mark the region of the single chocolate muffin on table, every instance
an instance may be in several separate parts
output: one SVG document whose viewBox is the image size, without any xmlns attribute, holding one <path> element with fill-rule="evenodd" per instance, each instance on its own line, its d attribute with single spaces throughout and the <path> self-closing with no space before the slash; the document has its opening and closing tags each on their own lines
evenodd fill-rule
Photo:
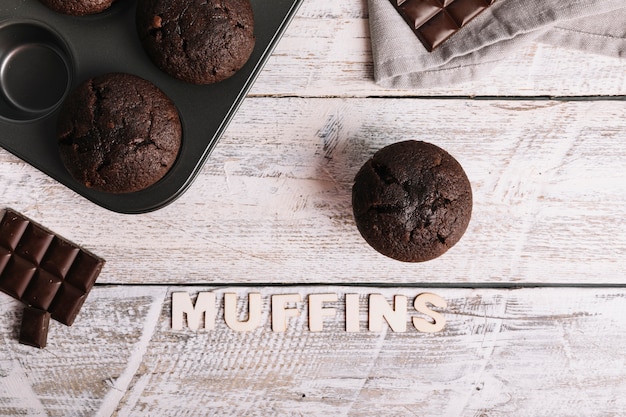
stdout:
<svg viewBox="0 0 626 417">
<path fill-rule="evenodd" d="M 373 157 L 365 163 L 355 177 L 352 198 L 354 215 L 357 227 L 364 239 L 377 251 L 394 259 L 407 262 L 421 262 L 433 259 L 441 255 L 458 242 L 468 226 L 472 210 L 472 193 L 470 183 L 461 165 L 444 150 L 432 144 L 412 140 L 397 143 L 387 146 L 375 153 Z"/>
<path fill-rule="evenodd" d="M 138 35 L 147 53 L 156 66 L 170 75 L 186 82 L 197 84 L 211 84 L 229 78 L 242 68 L 252 53 L 255 44 L 253 11 L 249 0 L 139 0 L 136 19 Z"/>
<path fill-rule="evenodd" d="M 127 193 L 147 188 L 165 176 L 176 160 L 182 142 L 182 128 L 176 106 L 163 92 L 150 82 L 134 75 L 121 73 L 110 73 L 87 80 L 72 91 L 62 106 L 57 127 L 57 136 L 61 159 L 68 170 L 75 179 L 88 187 L 111 193 Z"/>
<path fill-rule="evenodd" d="M 116 0 L 39 0 L 47 7 L 57 12 L 69 15 L 80 16 L 94 14 L 102 12 L 110 7 Z"/>
</svg>

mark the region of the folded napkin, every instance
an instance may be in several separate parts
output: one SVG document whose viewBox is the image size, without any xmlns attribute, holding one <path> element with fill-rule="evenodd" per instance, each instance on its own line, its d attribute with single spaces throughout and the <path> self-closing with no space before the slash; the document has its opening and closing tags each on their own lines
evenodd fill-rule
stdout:
<svg viewBox="0 0 626 417">
<path fill-rule="evenodd" d="M 370 28 L 374 66 L 375 83 L 387 88 L 416 88 L 439 87 L 477 79 L 486 74 L 500 62 L 530 42 L 548 43 L 611 56 L 626 57 L 626 0 L 498 0 L 433 51 L 429 53 L 393 6 L 389 0 L 368 0 Z"/>
</svg>

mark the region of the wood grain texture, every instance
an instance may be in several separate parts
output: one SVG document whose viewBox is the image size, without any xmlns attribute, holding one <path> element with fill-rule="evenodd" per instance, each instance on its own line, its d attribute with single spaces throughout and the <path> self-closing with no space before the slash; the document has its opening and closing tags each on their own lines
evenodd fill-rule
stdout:
<svg viewBox="0 0 626 417">
<path fill-rule="evenodd" d="M 100 283 L 353 283 L 520 283 L 623 283 L 626 267 L 623 261 L 626 245 L 626 175 L 622 157 L 626 152 L 623 133 L 626 129 L 626 102 L 598 101 L 478 101 L 474 100 L 250 98 L 245 102 L 228 131 L 190 189 L 175 203 L 157 212 L 136 216 L 118 215 L 95 206 L 36 171 L 3 153 L 0 165 L 4 203 L 107 259 Z M 356 231 L 351 210 L 351 184 L 356 171 L 375 151 L 389 143 L 409 139 L 427 140 L 449 151 L 466 170 L 474 191 L 474 207 L 469 229 L 458 244 L 441 257 L 423 264 L 407 264 L 385 258 L 372 250 Z M 85 217 L 99 220 L 91 222 L 76 221 Z"/>
<path fill-rule="evenodd" d="M 626 339 L 626 261 L 626 174 L 622 157 L 626 154 L 626 61 L 533 43 L 503 61 L 480 81 L 445 88 L 393 91 L 374 85 L 366 0 L 306 0 L 216 149 L 189 190 L 170 206 L 152 213 L 132 216 L 112 213 L 91 203 L 0 148 L 0 208 L 11 207 L 108 260 L 102 274 L 73 327 L 52 323 L 47 349 L 39 350 L 17 344 L 22 305 L 0 293 L 0 416 L 148 416 L 290 416 L 597 417 L 621 416 L 626 408 L 624 358 Z M 474 191 L 474 213 L 466 236 L 442 258 L 422 264 L 405 264 L 385 258 L 369 248 L 356 229 L 351 214 L 351 184 L 356 171 L 378 148 L 406 138 L 430 141 L 449 151 L 465 167 Z M 367 295 L 415 297 L 424 290 L 445 298 L 446 327 L 439 333 L 420 333 L 408 322 L 406 332 L 367 332 Z M 219 305 L 215 331 L 196 331 L 171 329 L 171 293 L 217 291 Z M 248 292 L 262 293 L 261 327 L 249 332 L 235 332 L 222 321 L 224 293 L 239 294 L 240 320 L 245 318 L 243 298 Z M 268 301 L 273 294 L 300 294 L 300 316 L 289 321 L 284 333 L 272 332 Z M 308 331 L 307 295 L 337 293 L 336 316 L 323 318 L 321 332 Z M 343 304 L 348 293 L 359 297 L 361 332 L 346 332 Z M 518 289 L 488 289 L 499 285 L 529 287 Z"/>
<path fill-rule="evenodd" d="M 251 92 L 254 96 L 302 96 L 325 97 L 330 96 L 353 97 L 382 96 L 538 96 L 613 96 L 626 94 L 626 60 L 598 55 L 542 44 L 531 44 L 512 54 L 475 82 L 436 88 L 409 90 L 391 90 L 376 86 L 373 82 L 373 67 L 367 5 L 367 0 L 349 0 L 338 2 L 312 0 L 303 2 L 297 15 L 262 72 Z"/>
<path fill-rule="evenodd" d="M 623 289 L 534 288 L 517 290 L 418 288 L 403 287 L 391 288 L 326 286 L 260 287 L 139 287 L 96 287 L 75 326 L 52 329 L 49 346 L 43 352 L 17 345 L 12 330 L 18 318 L 12 303 L 3 302 L 2 343 L 0 385 L 0 415 L 127 416 L 323 416 L 327 415 L 348 416 L 547 416 L 562 415 L 587 417 L 620 415 L 626 405 L 622 394 L 626 384 L 623 362 L 623 347 L 626 343 L 626 294 Z M 214 331 L 171 330 L 171 291 L 188 291 L 193 298 L 200 291 L 216 291 L 219 317 L 223 317 L 223 293 L 238 293 L 242 318 L 246 313 L 243 301 L 249 292 L 262 293 L 263 315 L 261 327 L 251 332 L 235 332 L 218 318 Z M 380 294 L 390 301 L 394 295 L 404 295 L 410 300 L 426 290 L 445 298 L 449 306 L 442 312 L 448 322 L 440 333 L 420 333 L 408 324 L 406 333 L 391 332 L 386 325 L 381 332 L 366 332 L 368 294 Z M 271 331 L 268 302 L 272 294 L 299 294 L 303 300 L 316 293 L 336 293 L 339 301 L 326 304 L 337 309 L 335 318 L 325 318 L 322 332 L 308 332 L 306 302 L 298 303 L 302 314 L 291 320 L 285 333 Z M 362 332 L 346 333 L 343 304 L 346 294 L 359 294 Z M 130 367 L 135 376 L 122 382 Z M 130 357 L 129 364 L 119 364 L 119 359 Z"/>
<path fill-rule="evenodd" d="M 99 289 L 92 291 L 74 324 L 68 327 L 55 321 L 51 321 L 47 347 L 41 350 L 17 343 L 23 306 L 4 294 L 0 294 L 0 410 L 0 416 L 82 416 L 111 415 L 130 382 L 139 370 L 145 350 L 156 325 L 165 293 L 165 289 L 136 287 L 123 289 Z"/>
<path fill-rule="evenodd" d="M 298 415 L 379 416 L 586 416 L 618 415 L 626 405 L 620 393 L 626 388 L 622 360 L 615 357 L 616 352 L 622 352 L 625 339 L 623 310 L 625 303 L 623 291 L 559 289 L 493 290 L 430 290 L 448 300 L 446 327 L 442 333 L 425 334 L 409 329 L 406 333 L 380 332 L 345 333 L 339 303 L 337 321 L 325 323 L 327 330 L 318 334 L 306 331 L 306 309 L 285 333 L 271 333 L 267 324 L 256 332 L 238 333 L 225 329 L 221 322 L 213 333 L 171 332 L 167 320 L 162 320 L 145 357 L 145 372 L 136 379 L 120 409 L 119 416 L 150 415 L 294 416 Z M 420 289 L 338 288 L 317 288 L 299 287 L 283 290 L 290 293 L 332 292 L 361 294 L 362 307 L 367 293 L 381 293 L 389 299 L 396 294 L 415 296 Z M 262 290 L 264 294 L 278 292 L 273 288 Z M 167 302 L 162 313 L 165 318 L 169 309 Z M 237 289 L 242 294 L 253 289 Z"/>
</svg>

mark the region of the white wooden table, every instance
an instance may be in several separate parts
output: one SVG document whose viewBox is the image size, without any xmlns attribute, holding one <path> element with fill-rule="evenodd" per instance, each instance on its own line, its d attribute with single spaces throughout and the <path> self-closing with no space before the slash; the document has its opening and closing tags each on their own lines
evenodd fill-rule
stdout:
<svg viewBox="0 0 626 417">
<path fill-rule="evenodd" d="M 22 306 L 0 293 L 0 416 L 516 416 L 620 416 L 626 409 L 626 221 L 626 61 L 534 44 L 511 57 L 480 82 L 429 90 L 387 91 L 373 84 L 366 1 L 306 0 L 206 166 L 188 191 L 171 205 L 147 215 L 119 215 L 96 206 L 5 151 L 0 149 L 0 206 L 15 209 L 106 259 L 107 264 L 73 327 L 52 323 L 46 349 L 40 350 L 17 344 Z M 448 150 L 465 168 L 474 190 L 474 215 L 464 238 L 443 257 L 421 264 L 404 264 L 375 253 L 358 234 L 351 214 L 351 181 L 362 163 L 384 145 L 407 139 L 427 140 Z M 404 333 L 383 325 L 380 331 L 367 330 L 368 295 L 405 296 L 409 303 L 408 319 L 416 315 L 412 301 L 423 292 L 435 293 L 446 301 L 444 330 L 434 333 L 419 332 L 409 323 Z M 217 307 L 214 329 L 172 329 L 172 293 L 216 293 Z M 248 294 L 261 294 L 261 324 L 246 333 L 230 329 L 223 318 L 226 294 L 238 294 L 240 319 L 245 320 Z M 311 294 L 336 294 L 335 315 L 324 319 L 322 332 L 309 331 L 308 308 Z M 270 300 L 286 293 L 301 297 L 284 333 L 272 330 Z M 358 297 L 360 332 L 346 332 L 346 299 Z"/>
</svg>

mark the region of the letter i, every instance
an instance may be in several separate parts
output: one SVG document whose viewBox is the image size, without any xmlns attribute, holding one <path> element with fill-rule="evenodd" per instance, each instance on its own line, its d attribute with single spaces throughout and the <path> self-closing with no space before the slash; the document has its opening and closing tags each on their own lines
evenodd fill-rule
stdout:
<svg viewBox="0 0 626 417">
<path fill-rule="evenodd" d="M 359 302 L 359 294 L 345 294 L 346 320 L 346 332 L 360 332 Z"/>
</svg>

